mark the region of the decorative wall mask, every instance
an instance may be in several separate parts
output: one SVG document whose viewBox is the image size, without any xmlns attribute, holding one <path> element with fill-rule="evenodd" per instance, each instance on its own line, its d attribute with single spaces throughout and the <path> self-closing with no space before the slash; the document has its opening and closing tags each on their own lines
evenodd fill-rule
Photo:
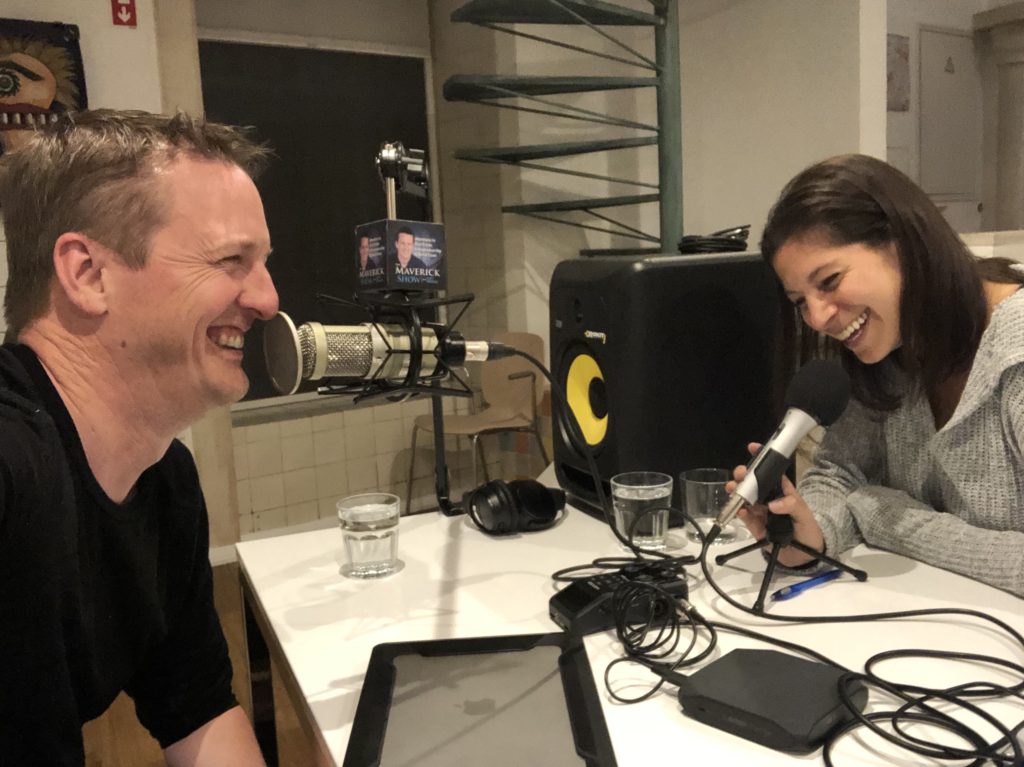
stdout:
<svg viewBox="0 0 1024 767">
<path fill-rule="evenodd" d="M 0 19 L 0 154 L 15 149 L 22 144 L 36 127 L 55 121 L 60 113 L 87 108 L 87 94 L 79 42 L 79 31 L 76 25 L 8 19 Z"/>
</svg>

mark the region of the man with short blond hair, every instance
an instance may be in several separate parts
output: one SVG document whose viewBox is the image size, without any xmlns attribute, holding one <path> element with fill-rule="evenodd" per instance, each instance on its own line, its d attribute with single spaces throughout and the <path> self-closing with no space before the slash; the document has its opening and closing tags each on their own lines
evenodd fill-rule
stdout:
<svg viewBox="0 0 1024 767">
<path fill-rule="evenodd" d="M 241 365 L 244 335 L 255 320 L 272 317 L 279 301 L 266 267 L 271 245 L 260 198 L 252 179 L 267 153 L 234 129 L 187 117 L 101 110 L 64 116 L 0 161 L 0 202 L 8 243 L 9 279 L 5 303 L 8 332 L 0 357 L 0 764 L 82 765 L 81 724 L 101 714 L 123 689 L 133 697 L 139 718 L 160 743 L 171 766 L 263 764 L 251 726 L 231 693 L 231 666 L 213 603 L 206 512 L 193 459 L 175 436 L 212 408 L 240 400 L 249 386 Z"/>
</svg>

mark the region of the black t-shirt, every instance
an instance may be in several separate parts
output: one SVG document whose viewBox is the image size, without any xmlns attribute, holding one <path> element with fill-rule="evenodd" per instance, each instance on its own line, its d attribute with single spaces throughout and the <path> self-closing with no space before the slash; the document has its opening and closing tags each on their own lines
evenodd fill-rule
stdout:
<svg viewBox="0 0 1024 767">
<path fill-rule="evenodd" d="M 230 689 L 232 671 L 225 641 L 213 606 L 207 516 L 193 459 L 182 443 L 175 440 L 161 460 L 141 474 L 132 498 L 119 505 L 110 500 L 94 478 L 70 415 L 34 353 L 25 346 L 0 345 L 0 767 L 31 765 L 82 765 L 84 759 L 80 725 L 104 712 L 122 689 L 132 696 L 141 722 L 165 748 L 237 704 Z"/>
</svg>

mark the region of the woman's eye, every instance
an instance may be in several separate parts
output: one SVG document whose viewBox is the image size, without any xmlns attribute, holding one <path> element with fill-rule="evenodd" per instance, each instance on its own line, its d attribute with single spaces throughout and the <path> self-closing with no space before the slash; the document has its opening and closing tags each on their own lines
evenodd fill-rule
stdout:
<svg viewBox="0 0 1024 767">
<path fill-rule="evenodd" d="M 821 284 L 821 290 L 828 291 L 835 289 L 837 287 L 840 280 L 840 273 L 833 273 L 824 279 Z"/>
</svg>

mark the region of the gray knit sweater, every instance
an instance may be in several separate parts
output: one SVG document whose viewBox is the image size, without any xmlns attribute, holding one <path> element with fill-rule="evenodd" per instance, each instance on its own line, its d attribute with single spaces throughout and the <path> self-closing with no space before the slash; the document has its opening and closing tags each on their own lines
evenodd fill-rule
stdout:
<svg viewBox="0 0 1024 767">
<path fill-rule="evenodd" d="M 949 421 L 937 432 L 926 395 L 908 393 L 897 410 L 885 413 L 874 412 L 853 401 L 840 419 L 828 430 L 809 470 L 802 477 L 798 488 L 820 523 L 829 551 L 837 553 L 863 542 L 942 567 L 1024 596 L 1024 333 L 1024 290 L 1019 290 L 998 304 L 984 333 L 961 399 Z"/>
</svg>

